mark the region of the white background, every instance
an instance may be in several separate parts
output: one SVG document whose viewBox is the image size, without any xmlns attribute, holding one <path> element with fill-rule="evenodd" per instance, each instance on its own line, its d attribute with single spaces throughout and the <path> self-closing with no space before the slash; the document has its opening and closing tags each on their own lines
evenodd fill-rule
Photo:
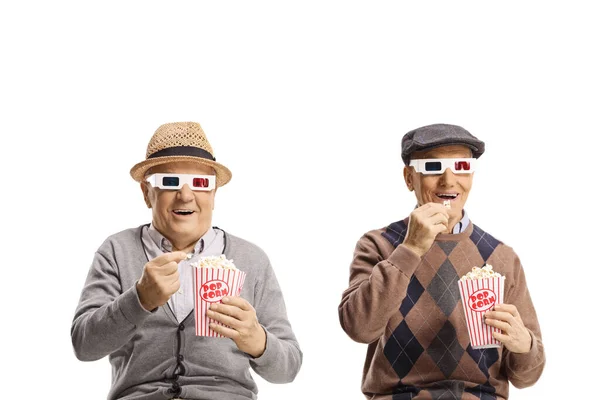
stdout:
<svg viewBox="0 0 600 400">
<path fill-rule="evenodd" d="M 111 381 L 108 359 L 86 364 L 75 359 L 70 342 L 71 321 L 94 251 L 109 234 L 151 221 L 138 187 L 128 175 L 129 168 L 144 158 L 146 145 L 157 126 L 168 121 L 200 121 L 220 161 L 233 170 L 233 181 L 218 191 L 214 224 L 261 246 L 271 258 L 286 298 L 289 316 L 305 355 L 302 371 L 291 385 L 273 385 L 259 379 L 260 399 L 361 399 L 360 380 L 366 346 L 352 342 L 339 327 L 337 307 L 348 278 L 348 269 L 355 243 L 363 233 L 407 216 L 416 202 L 403 184 L 399 148 L 402 134 L 421 125 L 440 122 L 460 124 L 487 143 L 466 209 L 474 222 L 514 248 L 522 260 L 543 332 L 548 362 L 541 380 L 533 388 L 511 391 L 511 399 L 590 398 L 584 393 L 597 381 L 596 304 L 598 207 L 597 148 L 599 99 L 598 14 L 585 2 L 503 2 L 493 6 L 479 2 L 430 2 L 409 6 L 391 2 L 212 2 L 19 2 L 0 5 L 0 107 L 2 274 L 2 348 L 4 392 L 27 397 L 105 399 Z"/>
</svg>

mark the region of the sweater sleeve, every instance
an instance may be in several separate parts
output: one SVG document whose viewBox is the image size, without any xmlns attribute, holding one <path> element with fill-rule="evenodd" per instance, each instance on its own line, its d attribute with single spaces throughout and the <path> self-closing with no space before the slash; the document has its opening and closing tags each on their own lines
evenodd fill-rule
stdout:
<svg viewBox="0 0 600 400">
<path fill-rule="evenodd" d="M 267 258 L 266 267 L 261 270 L 261 274 L 258 278 L 255 290 L 255 302 L 254 307 L 256 311 L 258 320 L 266 332 L 266 347 L 264 353 L 259 357 L 250 359 L 250 364 L 254 371 L 266 380 L 272 383 L 288 383 L 294 380 L 301 367 L 303 355 L 288 319 L 284 298 L 272 267 Z"/>
<path fill-rule="evenodd" d="M 79 360 L 86 361 L 98 360 L 120 348 L 130 340 L 137 329 L 151 313 L 144 309 L 140 302 L 135 285 L 123 293 L 116 266 L 109 259 L 106 255 L 96 252 L 92 265 L 88 274 L 72 324 L 71 331 L 72 342 L 75 354 Z"/>
<path fill-rule="evenodd" d="M 527 285 L 524 272 L 518 257 L 515 254 L 515 272 L 514 283 L 505 294 L 505 303 L 514 305 L 517 309 L 526 328 L 528 329 L 532 339 L 532 345 L 529 353 L 513 353 L 505 349 L 503 354 L 504 362 L 504 367 L 506 375 L 510 381 L 515 387 L 520 388 L 531 386 L 539 379 L 543 371 L 545 364 L 545 358 L 544 347 L 542 341 L 541 332 L 535 309 L 533 305 Z"/>
<path fill-rule="evenodd" d="M 363 343 L 370 343 L 379 338 L 384 332 L 385 328 L 393 313 L 397 312 L 402 301 L 405 297 L 410 279 L 420 262 L 421 258 L 402 244 L 396 247 L 386 260 L 382 255 L 382 250 L 374 238 L 378 231 L 365 234 L 357 243 L 350 269 L 350 276 L 349 287 L 344 291 L 338 311 L 341 325 L 344 330 L 353 340 Z"/>
</svg>

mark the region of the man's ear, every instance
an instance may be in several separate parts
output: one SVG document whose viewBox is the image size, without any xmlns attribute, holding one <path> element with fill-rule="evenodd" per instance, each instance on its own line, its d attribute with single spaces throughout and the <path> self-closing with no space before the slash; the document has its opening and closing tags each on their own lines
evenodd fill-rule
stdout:
<svg viewBox="0 0 600 400">
<path fill-rule="evenodd" d="M 144 200 L 148 208 L 152 208 L 152 206 L 148 196 L 149 196 L 147 184 L 145 182 L 141 182 L 140 185 L 141 189 L 143 194 Z"/>
<path fill-rule="evenodd" d="M 412 192 L 414 190 L 413 177 L 411 167 L 405 166 L 403 170 L 404 179 L 408 190 Z"/>
</svg>

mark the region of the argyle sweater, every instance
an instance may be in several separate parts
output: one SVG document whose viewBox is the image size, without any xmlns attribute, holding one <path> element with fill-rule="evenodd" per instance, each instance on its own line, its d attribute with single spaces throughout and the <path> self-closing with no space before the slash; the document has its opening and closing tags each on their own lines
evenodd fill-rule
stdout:
<svg viewBox="0 0 600 400">
<path fill-rule="evenodd" d="M 540 378 L 545 362 L 540 329 L 520 261 L 512 249 L 471 223 L 461 234 L 439 234 L 430 250 L 421 258 L 402 244 L 407 230 L 408 218 L 392 224 L 385 228 L 368 232 L 358 241 L 351 266 L 349 288 L 344 291 L 339 309 L 340 322 L 346 333 L 355 341 L 369 344 L 363 371 L 362 391 L 368 399 L 404 400 L 409 399 L 507 399 L 509 390 L 509 381 L 517 388 L 531 386 Z M 474 266 L 482 267 L 485 263 L 491 264 L 495 270 L 506 277 L 504 303 L 515 305 L 532 337 L 532 349 L 526 354 L 512 353 L 505 348 L 475 349 L 471 347 L 457 281 Z"/>
</svg>

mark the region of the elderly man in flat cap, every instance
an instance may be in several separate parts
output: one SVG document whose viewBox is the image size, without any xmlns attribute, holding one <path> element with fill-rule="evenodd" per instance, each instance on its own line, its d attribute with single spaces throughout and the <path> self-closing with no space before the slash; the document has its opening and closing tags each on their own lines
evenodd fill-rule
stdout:
<svg viewBox="0 0 600 400">
<path fill-rule="evenodd" d="M 355 341 L 368 344 L 361 389 L 368 399 L 508 399 L 509 381 L 518 389 L 533 385 L 539 378 L 546 363 L 539 325 L 520 261 L 513 249 L 472 223 L 463 207 L 471 190 L 476 161 L 484 152 L 484 143 L 459 126 L 437 124 L 419 128 L 406 134 L 402 141 L 402 156 L 404 163 L 404 180 L 409 191 L 414 191 L 418 204 L 409 217 L 363 235 L 357 243 L 350 269 L 350 284 L 343 294 L 339 310 L 340 322 L 346 333 Z M 505 278 L 504 304 L 497 304 L 485 314 L 485 324 L 500 330 L 492 335 L 501 344 L 496 347 L 482 348 L 471 345 L 458 284 L 459 277 L 486 263 Z"/>
<path fill-rule="evenodd" d="M 140 184 L 146 205 L 152 209 L 152 223 L 123 231 L 109 237 L 96 252 L 72 324 L 72 340 L 76 356 L 83 361 L 98 360 L 108 355 L 113 369 L 113 377 L 108 399 L 161 399 L 244 400 L 257 398 L 257 387 L 249 371 L 250 367 L 267 381 L 278 383 L 292 382 L 301 367 L 302 354 L 287 317 L 283 296 L 268 258 L 260 248 L 211 225 L 216 189 L 231 180 L 231 172 L 215 160 L 213 151 L 200 125 L 192 122 L 166 124 L 159 127 L 149 142 L 146 159 L 131 168 L 131 177 Z M 226 338 L 195 336 L 193 263 L 201 257 L 220 255 L 234 260 L 237 268 L 247 274 L 240 296 L 225 296 L 220 304 L 213 303 L 207 313 L 211 319 L 222 324 L 210 323 L 211 329 Z"/>
</svg>

